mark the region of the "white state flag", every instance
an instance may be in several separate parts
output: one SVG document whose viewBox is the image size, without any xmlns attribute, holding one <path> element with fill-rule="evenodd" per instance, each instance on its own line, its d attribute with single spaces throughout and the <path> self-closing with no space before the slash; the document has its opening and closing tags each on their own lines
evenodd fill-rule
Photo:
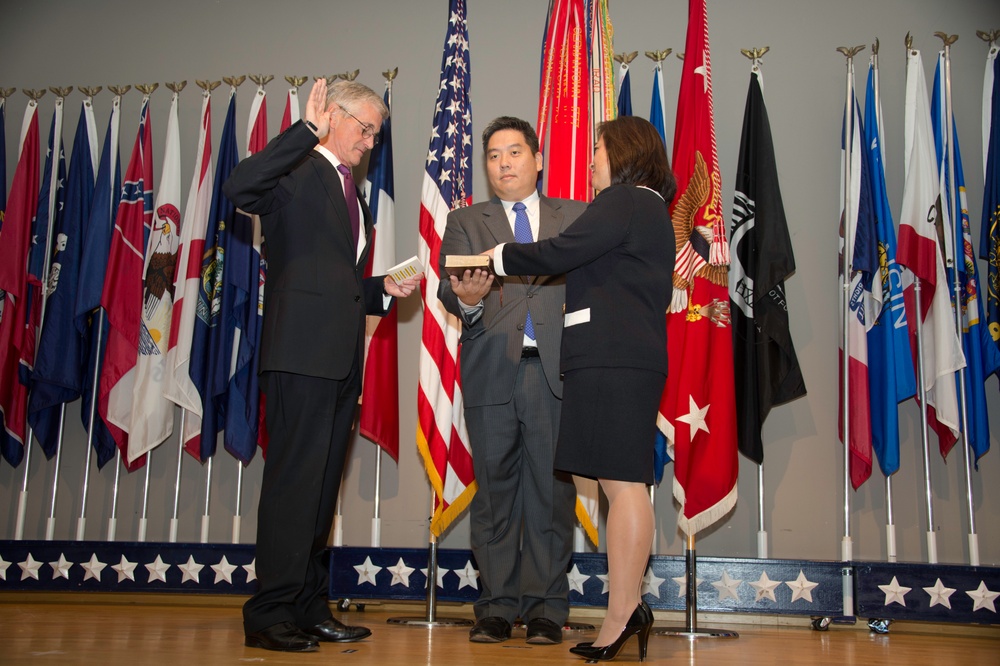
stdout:
<svg viewBox="0 0 1000 666">
<path fill-rule="evenodd" d="M 186 445 L 194 439 L 200 438 L 202 407 L 200 395 L 189 374 L 194 327 L 201 277 L 201 267 L 205 235 L 208 225 L 214 181 L 211 146 L 211 92 L 205 91 L 203 95 L 199 140 L 191 186 L 182 221 L 180 243 L 175 268 L 173 312 L 166 361 L 167 378 L 165 396 L 187 411 L 181 440 Z"/>
<path fill-rule="evenodd" d="M 130 372 L 134 374 L 134 393 L 129 427 L 128 458 L 129 463 L 160 444 L 172 434 L 174 405 L 164 395 L 167 346 L 171 324 L 174 284 L 174 272 L 179 241 L 181 184 L 180 147 L 177 110 L 179 94 L 174 92 L 168 118 L 162 174 L 154 205 L 152 225 L 145 254 L 143 277 L 143 305 L 140 324 L 138 357 L 135 366 Z"/>
<path fill-rule="evenodd" d="M 924 367 L 924 384 L 928 405 L 934 408 L 936 420 L 957 434 L 959 426 L 955 373 L 966 366 L 952 311 L 947 278 L 938 237 L 938 226 L 944 223 L 943 193 L 939 181 L 924 71 L 919 52 L 911 49 L 908 53 L 904 129 L 904 162 L 905 182 L 900 220 L 898 262 L 911 270 L 903 271 L 903 283 L 908 307 L 920 308 L 907 313 L 907 319 L 915 324 L 919 313 L 923 313 L 921 354 Z M 920 304 L 914 300 L 914 276 L 921 278 Z"/>
</svg>

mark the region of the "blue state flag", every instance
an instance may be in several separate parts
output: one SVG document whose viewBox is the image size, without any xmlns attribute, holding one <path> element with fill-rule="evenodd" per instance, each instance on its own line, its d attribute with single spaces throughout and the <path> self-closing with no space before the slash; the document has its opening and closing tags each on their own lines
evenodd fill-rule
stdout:
<svg viewBox="0 0 1000 666">
<path fill-rule="evenodd" d="M 222 317 L 225 273 L 228 271 L 226 249 L 230 244 L 228 237 L 235 225 L 235 206 L 223 193 L 222 186 L 239 160 L 235 129 L 236 97 L 233 88 L 220 142 L 209 220 L 204 246 L 201 287 L 197 304 L 191 354 L 190 376 L 201 397 L 203 408 L 202 424 L 198 458 L 203 462 L 215 454 L 218 434 L 225 423 L 226 399 L 232 355 L 234 328 L 231 318 Z"/>
<path fill-rule="evenodd" d="M 966 370 L 959 374 L 964 380 L 967 439 L 977 462 L 990 448 L 990 439 L 987 404 L 985 392 L 985 380 L 1000 369 L 1000 351 L 993 341 L 985 324 L 979 286 L 978 268 L 974 257 L 966 189 L 957 129 L 953 120 L 947 121 L 939 76 L 940 58 L 932 100 L 932 125 L 940 170 L 950 200 L 955 198 L 956 218 L 946 232 L 951 234 L 950 242 L 955 251 L 954 268 L 948 268 L 949 284 L 953 307 L 955 307 L 954 273 L 956 269 L 962 319 L 961 339 L 966 361 Z M 954 157 L 954 179 L 950 172 L 946 137 L 949 123 Z M 954 180 L 955 195 L 950 191 Z"/>
<path fill-rule="evenodd" d="M 81 362 L 84 368 L 83 388 L 81 404 L 81 419 L 84 427 L 91 436 L 99 469 L 115 456 L 116 444 L 104 421 L 97 413 L 93 389 L 100 376 L 108 333 L 108 323 L 100 304 L 108 258 L 115 213 L 120 200 L 122 175 L 118 139 L 120 99 L 116 96 L 109 119 L 98 168 L 97 179 L 89 211 L 84 211 L 84 225 L 81 233 L 82 250 L 75 306 L 75 321 L 78 332 L 83 338 L 84 357 Z"/>
<path fill-rule="evenodd" d="M 620 70 L 622 75 L 617 103 L 617 116 L 629 116 L 633 115 L 632 110 L 630 77 L 628 64 L 623 63 Z"/>
<path fill-rule="evenodd" d="M 654 74 L 652 90 L 650 115 L 649 120 L 664 141 L 664 146 L 666 149 L 665 121 L 664 114 L 664 95 L 661 72 L 661 67 L 658 62 L 654 69 Z"/>
<path fill-rule="evenodd" d="M 882 308 L 872 327 L 867 333 L 873 449 L 884 475 L 889 476 L 899 469 L 899 447 L 898 404 L 914 396 L 917 391 L 903 298 L 902 269 L 896 262 L 896 239 L 891 211 L 886 191 L 884 168 L 882 161 L 881 136 L 874 84 L 875 69 L 870 64 L 867 82 L 864 128 L 865 145 L 864 150 L 870 184 L 878 252 L 879 268 L 877 278 L 881 284 Z"/>
<path fill-rule="evenodd" d="M 84 340 L 75 324 L 75 307 L 82 251 L 82 232 L 84 219 L 89 213 L 93 197 L 95 180 L 94 165 L 91 149 L 91 137 L 95 135 L 92 110 L 85 101 L 82 106 L 73 145 L 74 149 L 68 173 L 64 208 L 57 212 L 53 228 L 54 238 L 49 274 L 45 289 L 47 294 L 44 320 L 36 356 L 28 405 L 28 420 L 47 457 L 54 455 L 58 442 L 58 434 L 63 404 L 79 398 L 83 389 Z"/>
</svg>

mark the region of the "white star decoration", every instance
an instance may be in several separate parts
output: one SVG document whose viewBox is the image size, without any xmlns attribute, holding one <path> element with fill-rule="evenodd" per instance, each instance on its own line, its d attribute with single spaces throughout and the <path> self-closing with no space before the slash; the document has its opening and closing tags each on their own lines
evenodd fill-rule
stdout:
<svg viewBox="0 0 1000 666">
<path fill-rule="evenodd" d="M 730 597 L 738 602 L 738 588 L 743 580 L 735 580 L 730 578 L 727 571 L 724 569 L 722 577 L 719 581 L 713 582 L 712 586 L 716 588 L 719 593 L 719 602 Z"/>
<path fill-rule="evenodd" d="M 944 586 L 939 577 L 933 587 L 923 587 L 924 591 L 930 596 L 929 608 L 939 604 L 951 610 L 950 597 L 956 590 Z"/>
<path fill-rule="evenodd" d="M 145 566 L 149 574 L 148 582 L 160 581 L 166 583 L 166 579 L 165 574 L 171 565 L 164 563 L 160 555 L 158 554 L 153 562 L 146 564 Z"/>
<path fill-rule="evenodd" d="M 656 576 L 650 566 L 647 570 L 646 574 L 643 579 L 642 595 L 651 594 L 660 599 L 659 590 L 660 586 L 666 580 Z"/>
<path fill-rule="evenodd" d="M 774 590 L 782 581 L 772 581 L 764 570 L 757 581 L 748 581 L 748 584 L 755 589 L 756 593 L 755 598 L 755 602 L 761 601 L 764 597 L 776 603 L 776 599 Z"/>
<path fill-rule="evenodd" d="M 438 567 L 437 572 L 437 587 L 444 589 L 445 585 L 443 579 L 444 577 L 450 570 Z M 420 571 L 424 575 L 425 579 L 428 577 L 428 568 L 421 568 Z"/>
<path fill-rule="evenodd" d="M 18 563 L 22 571 L 21 579 L 22 581 L 30 577 L 39 580 L 38 572 L 42 563 L 34 560 L 33 556 L 29 553 L 24 561 Z"/>
<path fill-rule="evenodd" d="M 459 577 L 460 580 L 458 588 L 459 590 L 467 586 L 478 589 L 478 582 L 479 572 L 472 566 L 471 561 L 467 561 L 467 563 L 462 570 L 455 570 L 455 572 Z"/>
<path fill-rule="evenodd" d="M 966 591 L 967 595 L 974 600 L 973 612 L 983 609 L 987 609 L 992 612 L 996 613 L 995 604 L 995 599 L 1000 596 L 1000 592 L 995 592 L 990 590 L 986 587 L 985 582 L 981 580 L 979 586 L 976 590 Z"/>
<path fill-rule="evenodd" d="M 909 592 L 912 588 L 899 585 L 897 578 L 894 575 L 889 585 L 878 585 L 880 590 L 885 593 L 885 600 L 884 605 L 887 606 L 893 603 L 897 603 L 905 607 L 905 594 Z"/>
<path fill-rule="evenodd" d="M 91 559 L 87 562 L 81 564 L 85 571 L 84 581 L 92 578 L 98 581 L 100 581 L 102 571 L 108 565 L 98 560 L 95 553 L 93 553 Z"/>
<path fill-rule="evenodd" d="M 123 554 L 119 563 L 111 567 L 118 572 L 118 582 L 120 583 L 127 579 L 134 582 L 134 570 L 138 563 L 128 561 Z"/>
<path fill-rule="evenodd" d="M 69 580 L 69 570 L 73 565 L 73 563 L 67 561 L 64 554 L 60 553 L 59 560 L 49 563 L 53 570 L 53 580 L 61 577 Z"/>
<path fill-rule="evenodd" d="M 706 416 L 710 405 L 708 403 L 703 407 L 698 407 L 693 397 L 689 395 L 689 414 L 678 416 L 677 420 L 688 424 L 690 428 L 690 432 L 689 436 L 692 441 L 699 430 L 703 430 L 707 433 L 710 433 L 706 423 Z"/>
<path fill-rule="evenodd" d="M 584 594 L 583 586 L 590 577 L 581 573 L 575 563 L 567 576 L 569 584 L 570 590 L 578 592 L 580 594 Z"/>
<path fill-rule="evenodd" d="M 381 571 L 382 567 L 378 567 L 373 564 L 369 556 L 366 556 L 365 562 L 360 565 L 355 565 L 354 568 L 358 573 L 358 578 L 357 585 L 368 583 L 374 586 L 377 585 L 375 578 L 378 572 Z"/>
<path fill-rule="evenodd" d="M 397 585 L 401 585 L 408 588 L 410 586 L 409 579 L 410 574 L 414 572 L 416 569 L 407 566 L 404 562 L 402 557 L 400 557 L 396 565 L 386 568 L 393 575 L 389 586 Z"/>
<path fill-rule="evenodd" d="M 680 576 L 672 578 L 672 580 L 679 585 L 678 597 L 681 598 L 686 596 L 687 588 L 687 580 L 686 576 Z M 704 579 L 696 579 L 696 588 L 701 585 Z"/>
<path fill-rule="evenodd" d="M 1 555 L 0 558 L 0 580 L 6 581 L 6 574 L 7 570 L 11 563 L 12 562 L 5 561 Z"/>
<path fill-rule="evenodd" d="M 255 567 L 256 559 L 254 558 L 251 563 L 245 565 L 244 564 L 242 568 L 247 571 L 247 581 L 248 583 L 256 580 L 256 574 Z"/>
<path fill-rule="evenodd" d="M 232 574 L 238 567 L 229 563 L 225 555 L 222 558 L 217 564 L 211 566 L 215 573 L 214 585 L 224 580 L 227 583 L 232 584 Z"/>
<path fill-rule="evenodd" d="M 598 574 L 598 578 L 602 581 L 602 588 L 601 595 L 608 594 L 609 590 L 609 575 L 605 574 Z"/>
<path fill-rule="evenodd" d="M 791 603 L 799 599 L 803 599 L 811 603 L 813 602 L 812 595 L 812 590 L 818 586 L 818 583 L 810 582 L 805 576 L 801 568 L 798 577 L 793 581 L 786 581 L 785 583 L 792 591 Z"/>
<path fill-rule="evenodd" d="M 197 584 L 200 584 L 200 571 L 205 567 L 194 560 L 193 555 L 189 555 L 189 560 L 185 563 L 177 566 L 183 572 L 181 584 L 190 580 Z"/>
</svg>

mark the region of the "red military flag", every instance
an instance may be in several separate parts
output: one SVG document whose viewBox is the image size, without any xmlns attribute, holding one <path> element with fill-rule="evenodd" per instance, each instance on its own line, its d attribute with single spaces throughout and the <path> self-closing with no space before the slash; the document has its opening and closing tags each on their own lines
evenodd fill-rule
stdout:
<svg viewBox="0 0 1000 666">
<path fill-rule="evenodd" d="M 724 516 L 736 503 L 738 465 L 732 332 L 729 307 L 728 274 L 729 257 L 721 199 L 721 181 L 714 131 L 710 54 L 705 0 L 691 0 L 684 63 L 680 85 L 672 163 L 679 190 L 671 209 L 677 247 L 674 275 L 674 297 L 667 317 L 669 374 L 661 402 L 658 423 L 671 446 L 674 463 L 674 495 L 682 506 L 677 525 L 688 534 L 693 534 Z"/>
<path fill-rule="evenodd" d="M 27 105 L 22 126 L 19 160 L 14 175 L 0 236 L 0 294 L 4 295 L 0 317 L 0 412 L 3 418 L 3 428 L 0 432 L 0 454 L 13 466 L 18 466 L 24 456 L 28 388 L 20 382 L 19 373 L 21 350 L 25 343 L 26 329 L 24 325 L 27 288 L 27 263 L 31 237 L 31 224 L 36 212 L 39 188 L 39 134 L 36 101 L 32 100 Z"/>
</svg>

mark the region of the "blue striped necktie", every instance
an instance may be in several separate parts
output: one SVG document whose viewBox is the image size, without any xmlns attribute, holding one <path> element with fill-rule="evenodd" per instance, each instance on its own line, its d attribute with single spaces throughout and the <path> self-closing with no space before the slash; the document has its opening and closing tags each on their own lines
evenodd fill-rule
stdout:
<svg viewBox="0 0 1000 666">
<path fill-rule="evenodd" d="M 514 236 L 517 243 L 529 243 L 533 242 L 533 238 L 526 210 L 526 206 L 521 202 L 516 202 L 513 207 L 515 214 Z M 527 315 L 524 327 L 524 333 L 530 340 L 535 340 L 535 333 L 530 313 L 530 310 Z"/>
</svg>

